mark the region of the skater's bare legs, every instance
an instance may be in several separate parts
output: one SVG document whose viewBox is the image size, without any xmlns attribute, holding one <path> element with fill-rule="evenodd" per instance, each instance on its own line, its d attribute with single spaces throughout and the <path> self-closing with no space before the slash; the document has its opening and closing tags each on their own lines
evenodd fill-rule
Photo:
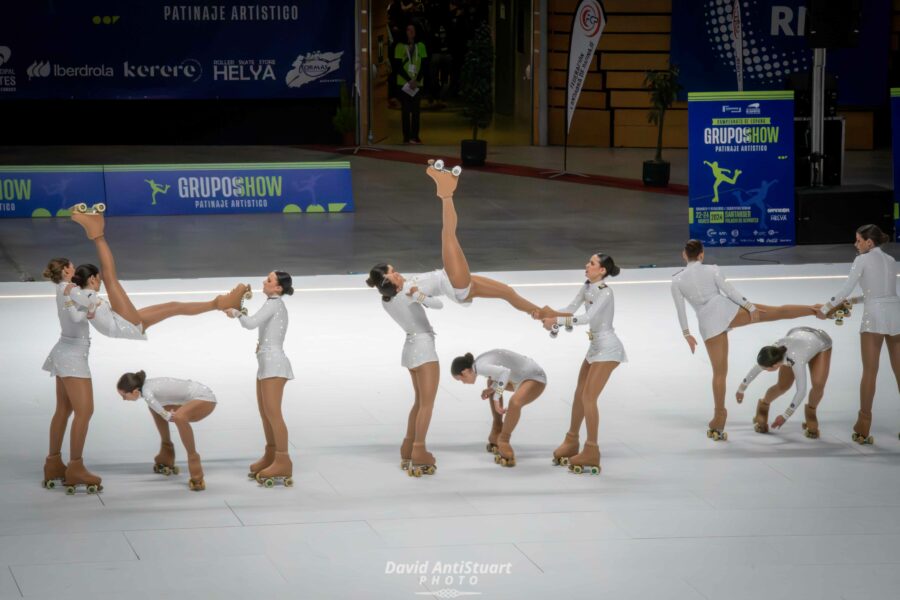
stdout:
<svg viewBox="0 0 900 600">
<path fill-rule="evenodd" d="M 829 375 L 832 349 L 829 349 L 815 356 L 809 363 L 811 389 L 810 390 L 807 402 L 810 408 L 815 409 L 823 398 L 826 383 Z"/>
<path fill-rule="evenodd" d="M 586 431 L 586 442 L 598 443 L 599 418 L 598 399 L 608 381 L 611 374 L 620 363 L 612 361 L 603 361 L 590 364 L 588 375 L 582 394 L 581 400 L 583 406 Z"/>
<path fill-rule="evenodd" d="M 893 372 L 898 385 L 898 389 L 900 389 L 900 335 L 896 335 L 892 336 L 886 336 L 887 347 Z"/>
<path fill-rule="evenodd" d="M 502 422 L 502 433 L 506 435 L 511 435 L 520 419 L 522 408 L 526 405 L 532 402 L 541 395 L 545 388 L 545 384 L 532 380 L 526 380 L 521 383 L 516 391 L 510 399 L 507 410 Z M 493 405 L 493 401 L 488 403 Z"/>
<path fill-rule="evenodd" d="M 518 294 L 513 288 L 506 284 L 498 281 L 481 276 L 471 276 L 471 281 L 472 285 L 468 299 L 477 298 L 495 298 L 502 299 L 518 310 L 531 314 L 541 310 L 538 306 L 532 303 Z"/>
<path fill-rule="evenodd" d="M 777 382 L 768 388 L 762 400 L 763 404 L 770 405 L 776 399 L 790 390 L 795 381 L 795 377 L 792 369 L 787 366 L 781 366 L 778 371 L 778 378 Z"/>
<path fill-rule="evenodd" d="M 93 400 L 92 383 L 91 379 L 69 377 L 63 379 L 67 396 L 71 404 L 74 413 L 70 433 L 70 460 L 80 460 L 82 456 L 88 430 L 94 407 Z"/>
<path fill-rule="evenodd" d="M 713 371 L 712 384 L 715 411 L 718 412 L 725 409 L 725 404 L 726 384 L 728 368 L 728 342 L 727 331 L 704 341 Z"/>
<path fill-rule="evenodd" d="M 433 412 L 434 405 L 440 377 L 439 363 L 435 361 L 427 363 L 411 370 L 414 375 L 416 381 L 415 385 L 418 408 L 415 423 L 414 444 L 425 443 Z"/>
<path fill-rule="evenodd" d="M 256 390 L 258 406 L 265 437 L 266 444 L 275 447 L 275 439 L 271 424 L 266 416 L 263 400 L 263 394 L 261 380 L 256 380 Z"/>
<path fill-rule="evenodd" d="M 63 377 L 56 376 L 56 410 L 51 420 L 49 432 L 49 450 L 48 454 L 51 456 L 60 454 L 69 418 L 71 416 L 73 409 L 67 394 Z"/>
<path fill-rule="evenodd" d="M 151 409 L 148 409 L 151 415 L 160 435 L 161 443 L 172 443 L 170 430 L 169 426 L 169 422 L 162 418 L 161 416 Z"/>
<path fill-rule="evenodd" d="M 871 415 L 876 388 L 876 382 L 882 345 L 886 336 L 873 333 L 860 333 L 860 345 L 863 371 L 860 386 L 860 411 L 866 415 Z"/>
<path fill-rule="evenodd" d="M 405 439 L 414 440 L 416 435 L 416 426 L 418 417 L 418 413 L 421 405 L 420 397 L 420 393 L 416 371 L 411 368 L 409 371 L 414 392 L 414 403 L 409 412 L 407 425 L 407 429 Z"/>
<path fill-rule="evenodd" d="M 808 316 L 815 316 L 817 310 L 815 306 L 799 305 L 793 305 L 773 306 L 756 304 L 756 307 L 759 312 L 759 322 L 767 322 L 798 318 Z M 734 328 L 748 325 L 752 323 L 751 313 L 746 310 L 740 309 L 730 324 L 730 328 Z"/>
<path fill-rule="evenodd" d="M 191 423 L 199 421 L 211 414 L 216 407 L 216 403 L 204 400 L 190 400 L 176 410 L 171 420 L 176 426 L 187 454 L 191 455 L 196 453 L 195 441 Z"/>
<path fill-rule="evenodd" d="M 130 299 L 118 280 L 114 257 L 104 236 L 100 236 L 94 240 L 101 266 L 101 277 L 106 289 L 112 310 L 134 325 L 141 325 L 141 316 L 130 300 Z"/>
<path fill-rule="evenodd" d="M 573 400 L 570 423 L 570 427 L 568 433 L 577 438 L 579 436 L 581 427 L 584 417 L 583 397 L 590 369 L 590 363 L 584 360 L 580 369 Z"/>
<path fill-rule="evenodd" d="M 276 452 L 288 453 L 288 431 L 282 413 L 282 405 L 283 393 L 287 380 L 283 377 L 273 377 L 259 380 L 261 388 L 265 419 L 271 428 L 274 440 Z"/>
<path fill-rule="evenodd" d="M 138 311 L 139 317 L 145 331 L 151 326 L 171 317 L 176 316 L 189 316 L 196 315 L 216 310 L 216 304 L 214 299 L 206 302 L 171 302 L 150 306 L 143 308 Z"/>
<path fill-rule="evenodd" d="M 498 412 L 494 404 L 493 400 L 489 398 L 487 402 L 492 416 L 492 424 L 491 439 L 488 441 L 496 445 L 496 438 L 503 429 L 504 425 L 504 418 L 502 414 Z"/>
</svg>

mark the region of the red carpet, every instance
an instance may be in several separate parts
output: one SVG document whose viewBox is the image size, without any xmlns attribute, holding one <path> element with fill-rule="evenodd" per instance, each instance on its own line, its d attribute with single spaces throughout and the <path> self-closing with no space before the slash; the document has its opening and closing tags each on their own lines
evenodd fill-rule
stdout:
<svg viewBox="0 0 900 600">
<path fill-rule="evenodd" d="M 548 179 L 554 171 L 550 168 L 541 168 L 501 163 L 487 162 L 483 167 L 466 167 L 466 169 L 490 173 L 533 178 L 548 181 L 562 181 L 585 185 L 590 185 L 672 195 L 688 196 L 688 186 L 681 184 L 670 184 L 665 187 L 652 187 L 644 186 L 641 180 L 590 174 L 583 177 L 567 174 L 552 179 Z M 424 164 L 428 158 L 441 158 L 449 165 L 459 164 L 459 157 L 435 154 L 427 155 L 399 150 L 385 149 L 376 152 L 362 149 L 356 155 L 368 158 L 416 164 Z M 337 153 L 337 146 L 303 146 L 309 150 Z M 350 154 L 349 150 L 339 154 Z"/>
</svg>

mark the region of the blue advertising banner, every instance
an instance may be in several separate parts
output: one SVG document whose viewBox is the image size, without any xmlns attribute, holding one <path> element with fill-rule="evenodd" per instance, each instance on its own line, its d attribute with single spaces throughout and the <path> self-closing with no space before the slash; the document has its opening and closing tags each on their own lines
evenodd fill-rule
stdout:
<svg viewBox="0 0 900 600">
<path fill-rule="evenodd" d="M 161 0 L 58 2 L 34 1 L 7 3 L 0 19 L 0 99 L 33 98 L 115 99 L 276 98 L 338 97 L 342 81 L 351 85 L 355 77 L 354 0 L 331 0 L 324 2 L 297 0 L 271 4 L 221 0 L 210 3 L 172 3 Z"/>
<path fill-rule="evenodd" d="M 900 88 L 891 88 L 890 93 L 891 99 L 892 131 L 892 155 L 894 198 L 894 207 L 893 211 L 895 223 L 895 241 L 900 241 Z"/>
<path fill-rule="evenodd" d="M 68 208 L 79 202 L 103 202 L 105 198 L 103 168 L 98 166 L 76 166 L 22 166 L 0 167 L 0 218 L 11 217 L 37 217 L 68 216 Z"/>
<path fill-rule="evenodd" d="M 121 165 L 105 167 L 106 203 L 109 216 L 130 215 L 224 214 L 273 212 L 296 213 L 349 212 L 354 210 L 349 161 L 319 163 L 277 163 L 166 165 Z"/>
<path fill-rule="evenodd" d="M 324 213 L 351 212 L 354 208 L 349 161 L 322 163 L 257 163 L 233 164 L 153 165 L 0 167 L 0 217 L 69 217 L 69 208 L 78 203 L 105 203 L 110 216 L 137 215 L 222 214 L 275 212 L 290 213 Z"/>
<path fill-rule="evenodd" d="M 730 92 L 690 93 L 688 97 L 689 159 L 689 214 L 690 236 L 712 246 L 791 245 L 795 243 L 793 136 L 793 92 Z"/>
<path fill-rule="evenodd" d="M 738 88 L 737 79 L 742 79 L 744 90 L 785 90 L 785 78 L 793 74 L 810 72 L 812 68 L 812 52 L 803 35 L 806 18 L 806 0 L 778 0 L 774 2 L 750 0 L 672 0 L 671 63 L 680 66 L 680 81 L 688 93 Z M 837 75 L 839 87 L 839 104 L 844 105 L 882 106 L 887 85 L 890 44 L 891 0 L 866 0 L 863 4 L 858 48 L 828 50 L 826 62 L 826 72 Z M 734 34 L 736 30 L 741 33 L 736 44 Z M 736 3 L 740 8 L 740 14 L 733 12 Z M 736 60 L 738 53 L 743 60 Z"/>
</svg>

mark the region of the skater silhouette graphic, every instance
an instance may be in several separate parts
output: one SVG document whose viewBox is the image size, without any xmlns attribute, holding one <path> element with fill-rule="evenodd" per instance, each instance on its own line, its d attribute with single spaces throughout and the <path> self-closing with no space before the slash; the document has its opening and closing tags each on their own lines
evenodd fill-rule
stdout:
<svg viewBox="0 0 900 600">
<path fill-rule="evenodd" d="M 754 206 L 760 209 L 760 226 L 766 229 L 767 225 L 766 219 L 767 207 L 765 203 L 769 189 L 778 182 L 778 179 L 770 181 L 762 180 L 759 188 L 749 190 L 745 196 L 740 190 L 735 190 L 731 192 L 741 206 Z"/>
<path fill-rule="evenodd" d="M 170 188 L 170 185 L 163 186 L 158 184 L 152 180 L 143 180 L 150 185 L 152 192 L 152 205 L 157 205 L 156 197 L 158 193 L 166 194 Z"/>
<path fill-rule="evenodd" d="M 724 182 L 734 185 L 742 172 L 741 170 L 735 169 L 732 177 L 728 177 L 727 173 L 731 173 L 731 169 L 720 168 L 717 161 L 712 162 L 704 161 L 704 164 L 710 167 L 715 178 L 715 181 L 713 187 L 714 192 L 713 203 L 719 203 L 718 191 L 719 185 Z"/>
</svg>

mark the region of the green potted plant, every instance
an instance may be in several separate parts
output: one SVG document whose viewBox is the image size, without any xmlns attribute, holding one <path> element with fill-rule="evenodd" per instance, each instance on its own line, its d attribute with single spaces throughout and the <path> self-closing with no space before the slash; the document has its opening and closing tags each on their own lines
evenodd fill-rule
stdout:
<svg viewBox="0 0 900 600">
<path fill-rule="evenodd" d="M 650 186 L 664 186 L 668 185 L 670 174 L 670 163 L 662 159 L 663 130 L 665 113 L 674 103 L 679 92 L 682 88 L 678 81 L 679 70 L 676 65 L 664 70 L 647 71 L 644 84 L 650 92 L 651 109 L 648 115 L 648 122 L 658 125 L 658 134 L 655 159 L 644 161 L 642 178 L 645 185 Z"/>
<path fill-rule="evenodd" d="M 335 130 L 342 135 L 343 144 L 347 145 L 351 145 L 355 144 L 355 138 L 357 122 L 357 113 L 348 86 L 342 82 L 340 90 L 340 104 L 332 120 Z"/>
<path fill-rule="evenodd" d="M 487 141 L 477 139 L 478 128 L 485 128 L 489 125 L 493 115 L 493 49 L 490 26 L 485 20 L 476 29 L 469 43 L 460 78 L 460 92 L 464 102 L 463 115 L 472 127 L 472 139 L 461 140 L 461 157 L 463 165 L 480 166 L 484 164 L 487 153 Z"/>
</svg>

